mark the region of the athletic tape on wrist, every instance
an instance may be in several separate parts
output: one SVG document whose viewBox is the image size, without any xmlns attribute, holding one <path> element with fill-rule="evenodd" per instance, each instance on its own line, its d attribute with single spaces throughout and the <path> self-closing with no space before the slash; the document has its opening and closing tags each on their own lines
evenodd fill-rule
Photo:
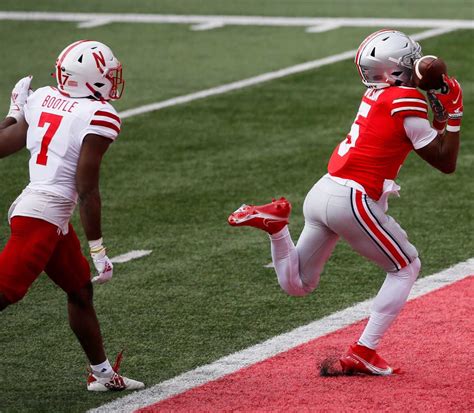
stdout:
<svg viewBox="0 0 474 413">
<path fill-rule="evenodd" d="M 103 239 L 102 237 L 96 240 L 89 240 L 88 242 L 91 253 L 96 253 L 104 249 L 103 244 Z"/>
<path fill-rule="evenodd" d="M 460 124 L 456 125 L 452 125 L 448 123 L 447 127 L 446 128 L 447 131 L 450 132 L 459 132 L 460 130 Z"/>
</svg>

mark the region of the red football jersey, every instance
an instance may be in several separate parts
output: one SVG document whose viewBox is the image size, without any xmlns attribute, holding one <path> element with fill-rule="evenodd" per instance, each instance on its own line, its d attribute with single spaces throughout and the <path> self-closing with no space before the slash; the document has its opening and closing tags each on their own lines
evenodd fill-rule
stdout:
<svg viewBox="0 0 474 413">
<path fill-rule="evenodd" d="M 384 179 L 395 179 L 400 168 L 413 146 L 406 134 L 403 121 L 405 117 L 419 117 L 427 119 L 428 113 L 428 104 L 423 94 L 415 88 L 405 87 L 400 86 L 381 89 L 368 89 L 363 97 L 355 120 L 347 137 L 335 149 L 329 161 L 328 172 L 333 176 L 352 180 L 363 186 L 367 194 L 374 200 L 378 200 L 383 192 Z"/>
</svg>

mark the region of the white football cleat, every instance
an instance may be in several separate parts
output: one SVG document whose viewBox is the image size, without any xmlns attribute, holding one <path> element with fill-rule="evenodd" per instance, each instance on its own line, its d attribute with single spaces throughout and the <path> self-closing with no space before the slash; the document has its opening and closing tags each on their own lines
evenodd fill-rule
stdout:
<svg viewBox="0 0 474 413">
<path fill-rule="evenodd" d="M 106 378 L 102 378 L 90 373 L 88 377 L 87 384 L 87 389 L 90 391 L 104 392 L 105 391 L 112 391 L 135 390 L 142 389 L 145 387 L 144 383 L 122 376 L 115 372 L 112 377 Z"/>
<path fill-rule="evenodd" d="M 122 351 L 118 355 L 113 367 L 114 373 L 111 377 L 100 377 L 90 372 L 89 373 L 87 381 L 87 390 L 100 392 L 111 391 L 136 390 L 142 389 L 145 387 L 144 383 L 123 376 L 118 373 L 120 365 L 122 358 Z"/>
</svg>

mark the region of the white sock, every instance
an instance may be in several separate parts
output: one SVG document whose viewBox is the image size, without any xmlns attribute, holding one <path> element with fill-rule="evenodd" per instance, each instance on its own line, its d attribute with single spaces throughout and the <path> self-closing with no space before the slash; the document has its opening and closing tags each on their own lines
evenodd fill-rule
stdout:
<svg viewBox="0 0 474 413">
<path fill-rule="evenodd" d="M 420 271 L 421 263 L 417 257 L 413 262 L 399 271 L 387 274 L 385 281 L 374 300 L 372 306 L 370 318 L 358 342 L 359 344 L 375 350 L 379 343 L 381 338 L 401 311 L 408 297 L 410 291 Z"/>
<path fill-rule="evenodd" d="M 286 225 L 283 229 L 276 233 L 270 235 L 272 259 L 280 287 L 288 294 L 294 296 L 300 296 L 307 295 L 309 292 L 302 282 L 299 272 L 299 256 L 290 234 L 288 227 Z"/>
<path fill-rule="evenodd" d="M 288 225 L 285 225 L 281 230 L 273 234 L 269 234 L 270 239 L 273 240 L 277 240 L 291 236 L 290 235 Z"/>
<path fill-rule="evenodd" d="M 107 358 L 104 362 L 97 365 L 91 365 L 92 373 L 97 376 L 100 377 L 110 377 L 112 376 L 114 372 L 110 363 L 108 359 Z"/>
<path fill-rule="evenodd" d="M 370 317 L 366 326 L 363 333 L 357 343 L 371 349 L 375 350 L 379 343 L 382 336 L 396 318 L 398 314 L 393 315 L 383 314 L 372 311 Z"/>
</svg>

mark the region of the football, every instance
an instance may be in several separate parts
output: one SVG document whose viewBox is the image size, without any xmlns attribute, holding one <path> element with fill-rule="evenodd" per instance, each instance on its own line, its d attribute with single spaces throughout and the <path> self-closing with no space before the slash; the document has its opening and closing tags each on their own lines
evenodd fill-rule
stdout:
<svg viewBox="0 0 474 413">
<path fill-rule="evenodd" d="M 414 63 L 413 80 L 416 87 L 426 91 L 434 89 L 440 89 L 444 86 L 443 78 L 443 74 L 447 74 L 447 67 L 444 61 L 440 58 L 430 55 L 421 57 Z"/>
</svg>

